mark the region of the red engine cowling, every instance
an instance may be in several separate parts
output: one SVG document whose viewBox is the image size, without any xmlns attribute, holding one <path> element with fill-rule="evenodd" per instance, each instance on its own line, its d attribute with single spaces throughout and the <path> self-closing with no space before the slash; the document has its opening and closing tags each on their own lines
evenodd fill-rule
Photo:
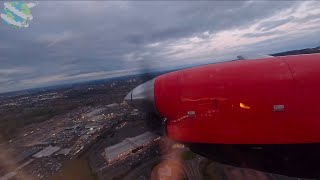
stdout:
<svg viewBox="0 0 320 180">
<path fill-rule="evenodd" d="M 186 143 L 193 152 L 218 162 L 241 167 L 244 165 L 249 168 L 296 177 L 315 178 L 319 179 L 319 172 L 320 128 L 320 54 L 304 55 L 279 57 L 251 60 L 242 60 L 219 63 L 186 69 L 162 75 L 137 87 L 127 95 L 126 101 L 137 108 L 146 111 L 156 112 L 167 118 L 166 127 L 168 136 L 172 139 Z"/>
<path fill-rule="evenodd" d="M 162 75 L 153 80 L 148 91 L 148 100 L 153 99 L 152 106 L 162 115 L 167 118 L 167 135 L 173 139 L 184 142 L 197 143 L 228 144 L 287 144 L 320 142 L 320 118 L 320 54 L 306 55 L 267 58 L 263 59 L 233 61 L 207 65 L 182 70 Z M 133 89 L 130 102 L 134 103 Z M 139 100 L 141 104 L 141 95 Z"/>
</svg>

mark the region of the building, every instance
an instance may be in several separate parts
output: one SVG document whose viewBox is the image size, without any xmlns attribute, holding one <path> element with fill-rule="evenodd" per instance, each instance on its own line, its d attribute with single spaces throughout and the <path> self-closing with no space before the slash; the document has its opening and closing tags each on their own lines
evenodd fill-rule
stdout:
<svg viewBox="0 0 320 180">
<path fill-rule="evenodd" d="M 83 117 L 89 118 L 99 114 L 106 109 L 104 108 L 98 108 L 94 109 L 91 111 L 83 115 Z"/>
<path fill-rule="evenodd" d="M 103 128 L 103 125 L 97 124 L 89 124 L 85 126 L 85 129 L 94 130 L 99 130 Z"/>
<path fill-rule="evenodd" d="M 112 163 L 116 161 L 121 159 L 121 158 L 125 157 L 130 154 L 135 147 L 130 143 L 125 140 L 113 146 L 109 147 L 105 149 L 105 159 L 106 159 L 108 163 Z"/>
<path fill-rule="evenodd" d="M 70 148 L 66 148 L 62 149 L 55 154 L 59 155 L 65 155 L 69 154 L 72 149 Z"/>
<path fill-rule="evenodd" d="M 81 128 L 80 124 L 75 124 L 77 125 L 66 127 L 65 126 L 64 130 L 76 130 Z"/>
<path fill-rule="evenodd" d="M 111 108 L 118 107 L 120 105 L 117 103 L 112 103 L 114 104 L 110 104 L 106 105 L 106 107 Z"/>
<path fill-rule="evenodd" d="M 137 110 L 139 109 L 134 109 L 131 113 L 132 116 L 135 116 L 140 114 L 141 113 Z"/>
<path fill-rule="evenodd" d="M 126 106 L 129 105 L 125 102 L 123 102 L 118 105 L 122 106 Z"/>
<path fill-rule="evenodd" d="M 154 134 L 149 132 L 146 132 L 142 134 L 135 137 L 125 139 L 125 140 L 120 143 L 117 144 L 109 147 L 105 149 L 104 155 L 106 160 L 109 164 L 119 160 L 123 158 L 125 158 L 129 155 L 135 150 L 139 148 L 142 148 L 149 145 L 159 139 L 160 137 Z"/>
<path fill-rule="evenodd" d="M 85 134 L 90 135 L 91 135 L 97 132 L 97 129 L 93 129 L 92 131 L 91 129 Z"/>
<path fill-rule="evenodd" d="M 49 146 L 39 152 L 33 155 L 33 157 L 37 158 L 46 157 L 47 157 L 60 150 L 61 148 L 57 146 Z"/>
<path fill-rule="evenodd" d="M 148 145 L 154 141 L 159 136 L 157 136 L 150 132 L 146 132 L 133 138 L 128 138 L 125 140 L 129 141 L 134 144 L 137 148 L 139 147 L 143 147 Z"/>
</svg>

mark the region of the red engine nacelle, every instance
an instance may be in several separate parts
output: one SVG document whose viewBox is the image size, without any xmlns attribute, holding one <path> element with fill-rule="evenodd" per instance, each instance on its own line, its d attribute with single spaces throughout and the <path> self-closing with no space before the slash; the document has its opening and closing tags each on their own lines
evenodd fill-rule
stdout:
<svg viewBox="0 0 320 180">
<path fill-rule="evenodd" d="M 184 142 L 222 144 L 287 144 L 320 142 L 320 58 L 320 53 L 311 55 L 305 55 L 278 57 L 250 60 L 239 60 L 201 66 L 177 71 L 159 76 L 153 80 L 139 86 L 127 95 L 126 100 L 134 106 L 143 109 L 155 109 L 163 116 L 167 118 L 167 135 L 173 139 Z"/>
</svg>

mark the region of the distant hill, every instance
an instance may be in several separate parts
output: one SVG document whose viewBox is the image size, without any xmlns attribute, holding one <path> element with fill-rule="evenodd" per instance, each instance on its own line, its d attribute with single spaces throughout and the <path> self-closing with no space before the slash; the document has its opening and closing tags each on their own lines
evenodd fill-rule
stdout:
<svg viewBox="0 0 320 180">
<path fill-rule="evenodd" d="M 305 54 L 309 54 L 320 53 L 320 46 L 313 48 L 308 48 L 299 50 L 295 50 L 283 52 L 272 54 L 270 55 L 275 56 L 279 56 L 294 55 Z"/>
<path fill-rule="evenodd" d="M 163 71 L 147 72 L 142 72 L 139 74 L 129 75 L 117 77 L 102 79 L 85 81 L 72 83 L 67 83 L 55 85 L 44 87 L 40 87 L 27 89 L 14 91 L 8 92 L 0 93 L 0 100 L 2 99 L 1 98 L 18 96 L 29 95 L 34 93 L 45 92 L 52 90 L 60 89 L 65 88 L 72 88 L 80 86 L 85 84 L 88 85 L 98 84 L 105 83 L 112 81 L 121 80 L 121 81 L 132 78 L 140 78 L 144 81 L 146 81 L 156 77 L 157 76 L 173 71 L 163 70 Z"/>
</svg>

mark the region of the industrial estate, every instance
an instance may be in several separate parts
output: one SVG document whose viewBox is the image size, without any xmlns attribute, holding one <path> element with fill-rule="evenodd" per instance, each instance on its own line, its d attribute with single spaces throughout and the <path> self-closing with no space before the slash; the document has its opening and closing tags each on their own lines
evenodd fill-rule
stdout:
<svg viewBox="0 0 320 180">
<path fill-rule="evenodd" d="M 68 108 L 62 112 L 55 113 L 50 117 L 39 122 L 34 120 L 20 128 L 12 137 L 8 138 L 3 133 L 0 147 L 2 152 L 1 159 L 0 179 L 42 179 L 53 178 L 60 173 L 68 173 L 68 163 L 76 163 L 79 159 L 84 160 L 87 166 L 87 171 L 90 171 L 91 178 L 105 178 L 105 174 L 114 166 L 118 166 L 122 163 L 129 165 L 125 162 L 129 158 L 139 158 L 133 162 L 144 161 L 156 157 L 157 151 L 151 151 L 152 148 L 155 149 L 160 139 L 160 136 L 148 131 L 144 121 L 145 115 L 137 110 L 130 107 L 123 101 L 123 96 L 133 84 L 142 83 L 135 78 L 127 78 L 129 79 L 115 81 L 89 84 L 81 84 L 77 86 L 78 90 L 68 87 L 60 88 L 53 90 L 46 90 L 21 94 L 12 95 L 1 98 L 1 111 L 6 114 L 11 109 L 22 107 L 28 107 L 28 112 L 21 111 L 20 115 L 28 114 L 38 111 L 39 106 L 48 109 L 52 112 L 56 111 L 56 104 L 63 104 L 65 107 L 72 103 L 72 109 Z M 92 93 L 87 98 L 79 97 L 77 93 L 86 93 L 88 92 Z M 33 114 L 33 119 L 40 119 L 43 115 L 39 112 Z M 111 93 L 109 97 L 104 94 L 100 95 L 102 89 Z M 119 171 L 113 175 L 120 175 L 124 172 Z M 81 104 L 73 105 L 73 104 L 81 102 Z"/>
</svg>

